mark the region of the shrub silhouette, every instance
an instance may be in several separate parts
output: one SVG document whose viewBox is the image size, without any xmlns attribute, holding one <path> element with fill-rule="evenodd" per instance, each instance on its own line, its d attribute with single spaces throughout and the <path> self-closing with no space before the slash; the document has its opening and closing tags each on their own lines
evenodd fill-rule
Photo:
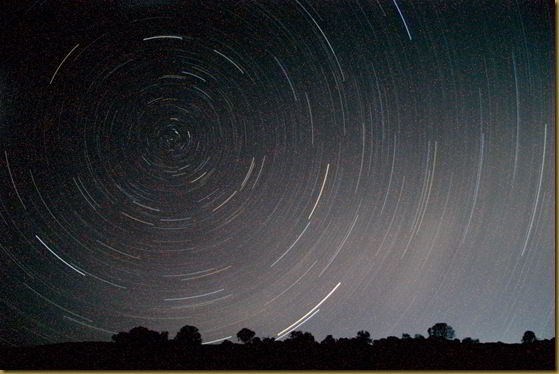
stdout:
<svg viewBox="0 0 559 374">
<path fill-rule="evenodd" d="M 344 337 L 340 337 L 335 343 L 336 345 L 341 346 L 347 345 L 352 341 L 348 338 Z"/>
<path fill-rule="evenodd" d="M 237 334 L 236 333 L 237 339 L 245 344 L 251 343 L 255 336 L 255 332 L 247 328 L 243 328 Z"/>
<path fill-rule="evenodd" d="M 192 346 L 201 345 L 202 339 L 200 334 L 198 328 L 188 325 L 184 325 L 178 332 L 174 339 L 176 342 L 186 346 Z"/>
<path fill-rule="evenodd" d="M 160 344 L 168 340 L 168 332 L 159 333 L 155 331 L 149 329 L 142 326 L 132 328 L 129 332 L 120 332 L 117 334 L 112 336 L 112 340 L 116 343 L 122 345 L 147 345 Z"/>
<path fill-rule="evenodd" d="M 275 342 L 275 338 L 273 337 L 266 337 L 262 339 L 262 342 L 265 344 L 271 344 Z"/>
<path fill-rule="evenodd" d="M 428 329 L 428 334 L 430 338 L 436 338 L 450 340 L 454 339 L 455 335 L 455 331 L 452 327 L 445 323 L 437 323 Z"/>
<path fill-rule="evenodd" d="M 522 343 L 525 344 L 530 344 L 536 342 L 537 340 L 535 333 L 533 331 L 527 330 L 529 331 L 525 331 L 522 338 Z"/>
<path fill-rule="evenodd" d="M 369 331 L 361 330 L 357 332 L 356 340 L 358 343 L 365 344 L 371 344 L 372 342 Z"/>
<path fill-rule="evenodd" d="M 472 339 L 471 337 L 467 337 L 462 340 L 463 345 L 464 344 L 477 344 L 479 343 L 479 339 Z"/>
<path fill-rule="evenodd" d="M 321 345 L 322 344 L 326 345 L 331 346 L 336 344 L 336 340 L 334 339 L 332 335 L 328 335 L 321 341 Z"/>
<path fill-rule="evenodd" d="M 296 331 L 292 331 L 289 335 L 288 342 L 304 345 L 309 345 L 315 343 L 315 339 L 313 335 L 312 334 L 308 332 Z"/>
</svg>

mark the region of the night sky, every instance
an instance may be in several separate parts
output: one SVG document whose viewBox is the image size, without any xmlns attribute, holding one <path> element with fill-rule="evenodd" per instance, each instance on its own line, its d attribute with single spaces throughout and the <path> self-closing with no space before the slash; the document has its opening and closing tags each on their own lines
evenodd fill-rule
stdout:
<svg viewBox="0 0 559 374">
<path fill-rule="evenodd" d="M 140 325 L 174 335 L 184 324 L 198 326 L 205 342 L 221 340 L 248 326 L 260 336 L 282 337 L 293 329 L 309 331 L 320 341 L 326 334 L 350 337 L 363 328 L 375 338 L 422 333 L 436 322 L 448 322 L 460 338 L 469 336 L 485 341 L 519 342 L 524 331 L 533 330 L 540 339 L 555 336 L 555 206 L 554 22 L 552 1 L 413 1 L 407 0 L 287 1 L 2 1 L 0 12 L 0 335 L 0 343 L 17 345 L 90 340 L 109 340 L 112 334 Z"/>
</svg>

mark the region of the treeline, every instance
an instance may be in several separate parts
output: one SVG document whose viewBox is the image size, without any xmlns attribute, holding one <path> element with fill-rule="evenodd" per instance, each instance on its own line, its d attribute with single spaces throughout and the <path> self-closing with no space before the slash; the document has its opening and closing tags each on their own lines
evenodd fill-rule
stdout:
<svg viewBox="0 0 559 374">
<path fill-rule="evenodd" d="M 168 332 L 157 332 L 141 326 L 132 329 L 128 332 L 120 332 L 112 337 L 112 341 L 121 345 L 142 345 L 161 344 L 169 341 Z M 445 323 L 437 323 L 427 330 L 428 335 L 427 339 L 447 341 L 453 341 L 454 343 L 471 344 L 480 344 L 479 339 L 474 339 L 470 337 L 465 337 L 461 341 L 455 337 L 455 330 L 449 325 Z M 332 335 L 327 335 L 319 344 L 330 345 L 338 343 L 352 343 L 369 345 L 379 342 L 400 340 L 392 335 L 386 338 L 373 341 L 369 332 L 365 330 L 359 330 L 355 337 L 349 338 L 342 337 L 336 340 Z M 186 347 L 200 345 L 204 344 L 198 327 L 186 325 L 180 329 L 176 335 L 171 341 L 175 343 Z M 254 344 L 280 342 L 273 337 L 258 338 L 255 332 L 247 328 L 242 328 L 236 335 L 237 341 L 246 344 Z M 293 342 L 303 344 L 313 344 L 317 343 L 312 333 L 295 330 L 290 332 L 285 342 Z M 534 343 L 538 341 L 534 332 L 527 330 L 523 335 L 520 341 L 525 344 Z M 401 335 L 401 340 L 423 340 L 427 338 L 420 334 L 415 334 L 412 339 L 410 334 L 405 333 Z M 220 343 L 224 345 L 235 344 L 226 338 Z"/>
<path fill-rule="evenodd" d="M 113 335 L 112 342 L 97 342 L 67 343 L 15 348 L 0 348 L 0 368 L 16 370 L 104 370 L 174 370 L 310 370 L 314 369 L 333 370 L 405 370 L 434 370 L 438 369 L 453 370 L 550 370 L 555 369 L 555 339 L 539 340 L 532 331 L 526 331 L 518 344 L 482 343 L 472 338 L 456 339 L 454 329 L 446 323 L 437 323 L 427 330 L 427 336 L 404 334 L 400 337 L 391 336 L 373 340 L 370 333 L 364 330 L 358 331 L 354 337 L 337 339 L 330 335 L 318 342 L 310 332 L 292 331 L 282 340 L 271 337 L 257 337 L 254 331 L 244 328 L 237 332 L 235 342 L 226 339 L 216 344 L 203 344 L 202 336 L 196 327 L 188 325 L 180 329 L 171 340 L 167 332 L 157 332 L 141 326 Z"/>
</svg>

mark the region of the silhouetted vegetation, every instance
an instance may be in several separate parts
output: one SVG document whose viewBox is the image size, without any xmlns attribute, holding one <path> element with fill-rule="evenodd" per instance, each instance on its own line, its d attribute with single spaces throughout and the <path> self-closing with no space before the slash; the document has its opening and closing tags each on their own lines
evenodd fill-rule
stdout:
<svg viewBox="0 0 559 374">
<path fill-rule="evenodd" d="M 319 369 L 338 370 L 363 369 L 400 370 L 404 369 L 489 370 L 493 369 L 508 370 L 550 370 L 555 368 L 555 338 L 548 340 L 538 340 L 532 331 L 526 331 L 518 344 L 490 343 L 480 343 L 478 339 L 467 337 L 462 340 L 455 339 L 455 330 L 445 323 L 438 323 L 428 329 L 429 339 L 420 334 L 411 335 L 404 332 L 401 339 L 394 336 L 373 340 L 369 332 L 361 329 L 353 338 L 326 336 L 319 344 L 311 333 L 296 330 L 290 332 L 286 338 L 277 340 L 270 337 L 259 338 L 254 331 L 244 327 L 236 335 L 240 344 L 225 340 L 219 344 L 202 345 L 202 336 L 196 327 L 187 325 L 180 329 L 173 340 L 169 340 L 167 331 L 160 333 L 141 326 L 112 336 L 113 343 L 99 342 L 68 343 L 26 347 L 0 347 L 0 369 L 42 369 L 127 369 L 131 370 L 152 369 L 227 369 L 231 370 L 270 369 Z"/>
<path fill-rule="evenodd" d="M 174 340 L 178 343 L 184 346 L 192 346 L 201 345 L 202 341 L 201 335 L 197 327 L 186 325 L 179 330 Z"/>
<path fill-rule="evenodd" d="M 362 344 L 371 344 L 372 342 L 372 340 L 368 331 L 361 330 L 357 332 L 356 341 Z"/>
<path fill-rule="evenodd" d="M 315 339 L 313 335 L 312 334 L 308 332 L 296 331 L 292 331 L 289 335 L 288 339 L 286 341 L 287 343 L 295 345 L 304 346 L 310 346 L 315 343 Z"/>
<path fill-rule="evenodd" d="M 112 340 L 116 343 L 122 345 L 149 345 L 160 344 L 168 340 L 168 332 L 159 333 L 141 326 L 132 329 L 128 332 L 120 332 L 117 334 L 112 336 Z"/>
<path fill-rule="evenodd" d="M 428 329 L 428 334 L 430 338 L 434 338 L 445 339 L 449 340 L 454 339 L 455 335 L 455 332 L 453 328 L 445 323 L 438 323 Z"/>
<path fill-rule="evenodd" d="M 532 331 L 526 331 L 523 335 L 522 339 L 522 343 L 526 344 L 530 344 L 536 342 L 537 340 L 535 333 Z"/>
<path fill-rule="evenodd" d="M 238 332 L 236 336 L 237 336 L 238 340 L 246 344 L 251 342 L 252 340 L 255 336 L 255 332 L 247 328 L 243 328 Z"/>
<path fill-rule="evenodd" d="M 464 344 L 476 344 L 480 343 L 479 339 L 473 339 L 469 337 L 467 337 L 462 340 L 463 345 Z"/>
</svg>

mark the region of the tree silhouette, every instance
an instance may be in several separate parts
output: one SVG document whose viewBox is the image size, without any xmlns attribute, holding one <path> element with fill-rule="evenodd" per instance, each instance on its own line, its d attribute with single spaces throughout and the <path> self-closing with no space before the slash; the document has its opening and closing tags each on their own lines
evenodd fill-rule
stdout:
<svg viewBox="0 0 559 374">
<path fill-rule="evenodd" d="M 361 330 L 357 332 L 356 341 L 363 344 L 370 344 L 372 341 L 371 337 L 370 339 L 370 334 L 369 332 L 364 330 Z"/>
<path fill-rule="evenodd" d="M 178 332 L 174 339 L 177 342 L 183 345 L 188 346 L 193 346 L 202 344 L 202 339 L 198 329 L 194 326 L 184 325 Z"/>
<path fill-rule="evenodd" d="M 421 334 L 415 334 L 414 337 L 414 339 L 418 340 L 422 340 L 426 338 Z"/>
<path fill-rule="evenodd" d="M 119 332 L 118 334 L 112 335 L 111 339 L 116 343 L 119 344 L 128 344 L 132 341 L 131 340 L 129 337 L 129 333 L 125 332 Z"/>
<path fill-rule="evenodd" d="M 321 342 L 321 344 L 328 345 L 332 345 L 336 344 L 336 340 L 334 339 L 332 335 L 327 335 Z"/>
<path fill-rule="evenodd" d="M 388 336 L 386 339 L 387 342 L 393 344 L 398 343 L 400 339 L 398 337 L 394 336 Z"/>
<path fill-rule="evenodd" d="M 243 328 L 237 334 L 236 333 L 237 339 L 245 344 L 251 343 L 255 336 L 255 332 L 247 328 Z"/>
<path fill-rule="evenodd" d="M 144 345 L 159 344 L 168 340 L 168 332 L 159 333 L 142 326 L 132 328 L 129 332 L 120 332 L 117 334 L 112 336 L 112 339 L 115 343 L 127 345 L 131 344 L 136 345 Z"/>
<path fill-rule="evenodd" d="M 405 333 L 403 333 L 402 336 L 402 340 L 410 340 L 411 338 L 411 336 L 409 334 Z"/>
<path fill-rule="evenodd" d="M 309 345 L 315 342 L 314 336 L 310 333 L 308 332 L 296 331 L 292 331 L 289 335 L 289 339 L 286 341 L 291 342 L 304 345 Z"/>
<path fill-rule="evenodd" d="M 522 343 L 524 344 L 528 344 L 533 343 L 538 340 L 537 339 L 535 334 L 533 331 L 527 330 L 529 331 L 525 331 L 522 338 Z"/>
<path fill-rule="evenodd" d="M 271 344 L 275 342 L 275 338 L 273 337 L 266 337 L 262 339 L 262 342 L 265 344 Z"/>
<path fill-rule="evenodd" d="M 452 327 L 445 323 L 437 323 L 428 329 L 428 334 L 430 338 L 437 338 L 441 339 L 452 340 L 455 336 L 455 332 L 453 328 Z"/>
<path fill-rule="evenodd" d="M 352 341 L 349 338 L 345 337 L 339 337 L 341 338 L 337 339 L 336 344 L 338 346 L 346 346 Z"/>
<path fill-rule="evenodd" d="M 479 339 L 472 339 L 471 337 L 467 337 L 462 340 L 463 345 L 464 344 L 475 344 L 479 343 Z"/>
</svg>

